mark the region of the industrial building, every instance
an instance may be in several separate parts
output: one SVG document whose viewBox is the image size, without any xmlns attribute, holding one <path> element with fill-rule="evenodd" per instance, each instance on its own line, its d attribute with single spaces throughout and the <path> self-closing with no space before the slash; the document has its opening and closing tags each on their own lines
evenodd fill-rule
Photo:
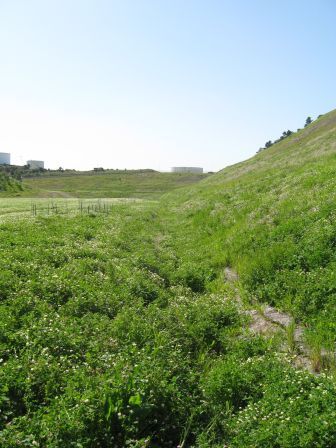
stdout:
<svg viewBox="0 0 336 448">
<path fill-rule="evenodd" d="M 203 173 L 203 168 L 201 167 L 172 167 L 171 170 L 171 172 L 178 173 Z"/>
<path fill-rule="evenodd" d="M 28 166 L 29 164 L 30 169 L 37 169 L 41 168 L 44 169 L 44 161 L 32 160 L 28 160 L 27 163 Z"/>
<path fill-rule="evenodd" d="M 0 165 L 10 165 L 10 153 L 0 153 Z"/>
</svg>

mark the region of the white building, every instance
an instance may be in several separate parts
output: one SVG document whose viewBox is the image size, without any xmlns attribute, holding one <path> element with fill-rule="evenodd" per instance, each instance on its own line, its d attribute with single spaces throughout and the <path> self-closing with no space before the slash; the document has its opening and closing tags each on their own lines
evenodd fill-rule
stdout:
<svg viewBox="0 0 336 448">
<path fill-rule="evenodd" d="M 28 166 L 29 164 L 30 169 L 35 169 L 44 168 L 44 161 L 32 160 L 28 160 L 27 163 Z"/>
<path fill-rule="evenodd" d="M 171 170 L 171 172 L 178 173 L 203 173 L 203 168 L 201 167 L 172 167 Z"/>
<path fill-rule="evenodd" d="M 10 153 L 0 153 L 0 165 L 10 165 Z"/>
</svg>

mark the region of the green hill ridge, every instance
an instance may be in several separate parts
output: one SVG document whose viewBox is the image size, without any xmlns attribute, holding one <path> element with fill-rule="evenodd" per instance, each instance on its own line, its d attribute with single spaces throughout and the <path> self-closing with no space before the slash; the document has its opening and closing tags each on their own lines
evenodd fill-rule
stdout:
<svg viewBox="0 0 336 448">
<path fill-rule="evenodd" d="M 173 189 L 192 184 L 208 177 L 208 174 L 182 173 L 163 173 L 152 170 L 104 170 L 96 172 L 73 172 L 70 170 L 62 172 L 45 172 L 33 177 L 24 177 L 23 182 L 24 191 L 20 196 L 27 197 L 50 197 L 107 198 L 113 197 L 116 198 L 139 198 L 158 199 L 165 193 Z"/>
</svg>

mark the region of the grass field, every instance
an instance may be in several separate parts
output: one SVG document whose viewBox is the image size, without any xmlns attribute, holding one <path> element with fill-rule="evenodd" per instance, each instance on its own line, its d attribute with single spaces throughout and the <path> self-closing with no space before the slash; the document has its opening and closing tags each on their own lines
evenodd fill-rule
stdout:
<svg viewBox="0 0 336 448">
<path fill-rule="evenodd" d="M 163 173 L 147 170 L 149 171 L 119 171 L 81 173 L 61 173 L 57 176 L 53 175 L 48 176 L 46 175 L 34 178 L 26 178 L 23 183 L 24 191 L 17 194 L 18 195 L 28 197 L 51 197 L 108 198 L 144 198 L 157 199 L 165 193 L 174 189 L 195 183 L 209 176 L 208 174 L 178 173 Z"/>
<path fill-rule="evenodd" d="M 110 214 L 92 208 L 86 213 L 79 213 L 78 200 L 57 199 L 61 213 L 31 213 L 31 199 L 2 199 L 0 278 L 0 447 L 164 447 L 303 448 L 336 446 L 335 320 L 336 280 L 336 220 L 336 114 L 334 110 L 306 128 L 247 161 L 228 168 L 198 183 L 168 192 L 158 201 L 113 201 Z M 293 317 L 293 326 L 273 332 L 252 332 L 250 310 L 259 311 L 265 303 L 278 307 Z M 294 367 L 301 348 L 296 346 L 293 334 L 298 323 L 304 330 L 304 337 L 315 373 Z M 233 283 L 225 274 L 229 268 L 239 276 Z M 21 213 L 22 219 L 11 219 L 11 213 Z M 42 199 L 40 204 L 51 204 L 50 199 Z M 93 205 L 99 200 L 87 199 Z"/>
<path fill-rule="evenodd" d="M 57 198 L 0 198 L 0 221 L 4 222 L 11 220 L 31 218 L 36 216 L 45 217 L 56 215 L 63 216 L 72 216 L 90 214 L 110 214 L 114 212 L 114 207 L 118 205 L 117 209 L 120 210 L 121 206 L 143 208 L 148 206 L 155 201 L 132 198 L 94 198 L 86 199 L 64 198 L 55 197 Z"/>
</svg>

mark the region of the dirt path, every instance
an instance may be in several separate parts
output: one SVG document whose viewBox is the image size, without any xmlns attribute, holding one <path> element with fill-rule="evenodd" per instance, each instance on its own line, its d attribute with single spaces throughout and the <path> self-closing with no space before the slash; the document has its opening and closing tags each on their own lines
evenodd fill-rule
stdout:
<svg viewBox="0 0 336 448">
<path fill-rule="evenodd" d="M 268 305 L 257 309 L 246 309 L 236 289 L 236 298 L 241 308 L 242 312 L 250 317 L 249 330 L 254 334 L 270 335 L 281 332 L 284 337 L 284 349 L 293 355 L 293 366 L 307 370 L 317 376 L 321 369 L 321 360 L 328 355 L 324 350 L 316 358 L 306 343 L 304 339 L 304 327 L 294 323 L 292 316 Z M 232 269 L 227 267 L 224 271 L 225 280 L 230 283 L 234 284 L 239 281 L 238 274 Z"/>
</svg>

